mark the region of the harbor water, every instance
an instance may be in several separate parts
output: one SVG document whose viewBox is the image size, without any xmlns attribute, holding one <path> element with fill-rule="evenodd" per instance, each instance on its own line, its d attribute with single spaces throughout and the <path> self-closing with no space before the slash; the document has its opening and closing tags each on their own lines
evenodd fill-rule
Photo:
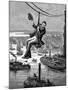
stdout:
<svg viewBox="0 0 68 90">
<path fill-rule="evenodd" d="M 47 66 L 42 64 L 40 61 L 40 59 L 43 55 L 44 54 L 40 54 L 40 55 L 37 53 L 32 52 L 32 58 L 27 60 L 30 65 L 31 65 L 31 69 L 29 70 L 21 70 L 16 72 L 10 71 L 9 74 L 9 87 L 12 88 L 23 88 L 24 87 L 23 83 L 29 76 L 33 76 L 33 75 L 35 72 L 38 77 L 38 63 L 41 63 L 41 79 L 45 80 L 48 79 L 52 82 L 57 86 L 62 86 L 66 84 L 66 80 L 65 82 L 66 78 L 65 80 L 66 76 L 66 74 L 67 73 L 56 70 L 51 69 Z M 25 60 L 27 59 L 23 59 L 19 56 L 17 56 L 17 60 L 21 62 L 27 61 Z M 36 59 L 37 61 L 38 62 L 33 62 L 33 59 Z"/>
</svg>

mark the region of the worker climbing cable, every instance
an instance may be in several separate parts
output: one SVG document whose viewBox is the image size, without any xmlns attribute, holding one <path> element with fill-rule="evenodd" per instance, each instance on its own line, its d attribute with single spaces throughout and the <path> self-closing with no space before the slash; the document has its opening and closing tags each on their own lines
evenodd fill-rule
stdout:
<svg viewBox="0 0 68 90">
<path fill-rule="evenodd" d="M 45 28 L 47 24 L 46 21 L 43 21 L 40 25 L 40 11 L 38 14 L 38 22 L 36 26 L 33 22 L 33 25 L 32 25 L 35 30 L 33 33 L 30 33 L 30 37 L 27 41 L 26 50 L 25 55 L 21 58 L 31 58 L 31 50 L 30 50 L 32 46 L 33 45 L 37 47 L 38 48 L 42 46 L 43 44 L 44 46 L 44 42 L 42 40 L 43 35 L 46 33 L 46 28 Z M 31 15 L 29 12 L 28 17 L 29 20 L 33 20 L 33 18 L 32 13 Z"/>
</svg>

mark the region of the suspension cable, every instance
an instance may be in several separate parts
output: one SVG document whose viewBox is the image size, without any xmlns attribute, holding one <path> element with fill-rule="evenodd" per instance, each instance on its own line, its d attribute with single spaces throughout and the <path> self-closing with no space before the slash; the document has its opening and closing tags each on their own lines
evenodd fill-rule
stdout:
<svg viewBox="0 0 68 90">
<path fill-rule="evenodd" d="M 56 15 L 50 14 L 47 12 L 43 10 L 36 5 L 32 2 L 31 2 L 33 5 L 41 11 L 49 15 L 56 17 L 64 15 L 65 14 Z"/>
<path fill-rule="evenodd" d="M 48 13 L 43 10 L 42 10 L 32 2 L 31 2 L 35 7 L 47 14 L 50 14 Z"/>
<path fill-rule="evenodd" d="M 38 13 L 40 12 L 40 14 L 44 15 L 49 17 L 59 17 L 59 16 L 63 16 L 64 14 L 61 14 L 61 15 L 53 15 L 53 14 L 50 14 L 39 8 L 39 7 L 36 6 L 33 2 L 32 3 L 35 7 L 42 11 L 41 13 L 41 12 L 32 7 L 30 4 L 28 4 L 27 2 L 24 2 L 35 11 Z M 44 12 L 43 14 L 42 12 Z M 45 14 L 44 14 L 45 13 Z"/>
<path fill-rule="evenodd" d="M 41 11 L 47 14 L 55 17 L 56 16 L 56 17 L 64 15 L 64 14 L 57 15 L 50 14 L 47 12 L 43 10 L 36 5 L 32 2 L 31 2 L 33 5 Z"/>
<path fill-rule="evenodd" d="M 40 12 L 35 9 L 30 5 L 26 2 L 25 3 L 35 11 L 38 13 L 42 14 L 43 15 L 47 16 L 47 15 Z"/>
</svg>

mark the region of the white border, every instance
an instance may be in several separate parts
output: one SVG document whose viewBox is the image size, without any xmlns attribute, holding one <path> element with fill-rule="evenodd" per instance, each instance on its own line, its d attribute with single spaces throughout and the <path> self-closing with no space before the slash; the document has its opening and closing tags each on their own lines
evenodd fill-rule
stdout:
<svg viewBox="0 0 68 90">
<path fill-rule="evenodd" d="M 9 26 L 9 12 L 8 14 L 9 9 L 8 0 L 0 0 L 0 90 L 7 90 L 8 88 L 8 82 L 9 78 L 8 74 L 9 76 L 8 69 L 8 64 L 9 66 L 8 61 L 9 61 L 8 58 L 8 42 L 9 44 L 8 40 L 9 41 L 8 37 L 9 33 L 8 34 Z M 33 2 L 31 1 L 38 2 L 53 3 L 63 4 L 67 4 L 68 5 L 68 1 L 67 3 L 68 0 L 20 0 L 21 1 L 29 1 Z M 42 90 L 40 89 L 46 90 L 44 89 L 52 90 L 50 89 L 54 90 L 61 89 L 62 90 L 67 89 L 67 86 L 64 86 L 60 87 L 62 86 L 58 87 L 57 86 L 55 87 L 51 87 L 39 88 L 35 88 L 34 89 L 39 90 L 39 89 Z M 68 31 L 67 30 L 67 35 L 68 35 Z M 67 8 L 67 10 L 68 10 L 68 6 Z M 68 13 L 67 11 L 67 16 L 68 14 Z M 33 89 L 33 88 L 31 88 L 31 90 Z M 19 1 L 19 0 L 15 0 L 18 1 Z M 68 52 L 68 47 L 67 50 Z M 29 90 L 30 90 L 30 88 L 28 89 Z M 68 36 L 67 37 L 68 40 Z M 68 18 L 67 19 L 68 21 Z M 68 45 L 68 42 L 67 43 Z M 68 60 L 68 57 L 67 58 Z"/>
</svg>

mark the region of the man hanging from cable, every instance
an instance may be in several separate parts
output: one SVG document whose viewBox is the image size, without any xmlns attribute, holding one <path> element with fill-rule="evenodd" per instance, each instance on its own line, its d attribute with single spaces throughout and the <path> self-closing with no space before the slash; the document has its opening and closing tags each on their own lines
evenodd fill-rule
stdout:
<svg viewBox="0 0 68 90">
<path fill-rule="evenodd" d="M 31 58 L 31 50 L 30 50 L 32 46 L 33 45 L 37 47 L 38 48 L 40 48 L 43 44 L 44 46 L 44 42 L 42 40 L 43 35 L 46 33 L 46 27 L 45 29 L 46 25 L 46 21 L 43 21 L 41 25 L 40 22 L 40 13 L 39 11 L 38 24 L 36 26 L 33 22 L 33 25 L 32 25 L 35 30 L 33 33 L 30 33 L 30 38 L 27 40 L 26 51 L 23 57 L 21 58 L 28 58 L 26 59 Z M 29 13 L 28 15 L 28 19 L 31 20 L 33 20 L 33 16 Z"/>
</svg>

